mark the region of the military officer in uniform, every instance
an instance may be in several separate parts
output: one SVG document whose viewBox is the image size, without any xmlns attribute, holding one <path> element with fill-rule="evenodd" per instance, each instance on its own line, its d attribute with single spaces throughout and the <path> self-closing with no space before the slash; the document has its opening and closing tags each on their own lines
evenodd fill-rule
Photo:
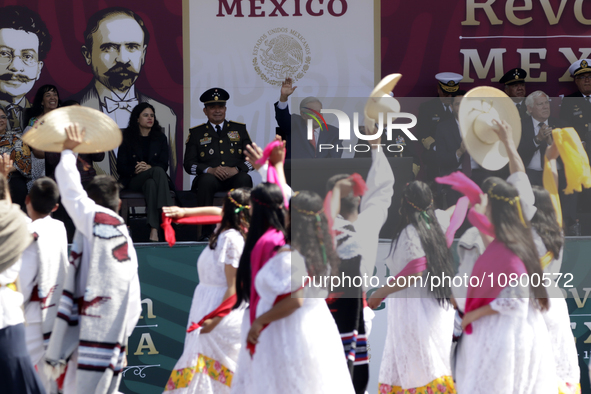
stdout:
<svg viewBox="0 0 591 394">
<path fill-rule="evenodd" d="M 226 120 L 226 102 L 231 95 L 222 88 L 212 88 L 203 93 L 199 100 L 205 104 L 203 110 L 209 121 L 190 129 L 190 134 L 187 140 L 184 161 L 184 168 L 190 174 L 196 176 L 192 184 L 191 190 L 197 194 L 197 206 L 209 206 L 213 204 L 214 193 L 242 187 L 252 187 L 252 179 L 248 173 L 253 167 L 245 160 L 245 150 L 247 145 L 251 144 L 251 140 L 244 124 Z"/>
<path fill-rule="evenodd" d="M 459 90 L 459 84 L 463 77 L 461 74 L 449 72 L 444 72 L 434 75 L 437 82 L 437 89 L 438 97 L 428 101 L 420 105 L 418 114 L 417 125 L 418 137 L 424 148 L 422 155 L 422 162 L 425 167 L 425 181 L 432 181 L 438 174 L 435 150 L 435 131 L 439 123 L 445 120 L 454 118 L 452 107 L 453 94 Z"/>
<path fill-rule="evenodd" d="M 527 94 L 525 83 L 525 80 L 527 76 L 527 72 L 520 68 L 514 68 L 505 73 L 499 82 L 504 85 L 504 91 L 514 102 L 522 120 L 527 114 L 527 108 L 525 102 Z"/>
</svg>

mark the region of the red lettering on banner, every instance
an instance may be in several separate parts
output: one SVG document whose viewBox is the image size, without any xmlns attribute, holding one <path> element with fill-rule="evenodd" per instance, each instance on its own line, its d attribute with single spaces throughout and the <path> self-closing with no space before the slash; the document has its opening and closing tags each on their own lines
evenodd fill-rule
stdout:
<svg viewBox="0 0 591 394">
<path fill-rule="evenodd" d="M 306 4 L 306 10 L 309 15 L 314 16 L 319 16 L 323 15 L 324 11 L 322 10 L 321 10 L 318 12 L 314 12 L 311 5 L 313 1 L 314 0 L 308 0 Z M 321 5 L 322 5 L 324 0 L 318 0 Z"/>
<path fill-rule="evenodd" d="M 292 3 L 294 12 L 291 16 L 303 16 L 301 11 L 302 5 L 302 0 L 270 0 L 266 2 L 263 0 L 248 0 L 250 4 L 250 13 L 246 16 L 251 17 L 263 17 L 267 16 L 272 17 L 282 16 L 283 17 L 290 16 L 291 8 Z M 347 12 L 348 8 L 347 0 L 305 0 L 305 10 L 308 15 L 316 17 L 324 15 L 326 10 L 328 14 L 334 17 L 341 17 Z M 242 0 L 218 0 L 219 7 L 217 17 L 233 16 L 238 17 L 244 17 L 242 10 Z M 270 8 L 265 9 L 266 4 L 273 7 L 272 11 Z"/>
<path fill-rule="evenodd" d="M 255 4 L 258 2 L 264 3 L 264 0 L 250 0 L 250 12 L 249 17 L 264 17 L 266 12 L 262 11 L 261 13 L 257 14 L 257 10 L 261 10 L 263 6 Z"/>
<path fill-rule="evenodd" d="M 234 9 L 236 9 L 236 13 L 235 17 L 244 17 L 244 16 L 241 11 L 241 1 L 243 0 L 233 0 L 232 5 L 231 7 L 228 3 L 228 0 L 219 0 L 219 11 L 217 15 L 215 16 L 219 17 L 223 17 L 225 16 L 222 12 L 222 7 L 224 7 L 225 8 L 226 14 L 230 15 L 233 13 Z"/>
<path fill-rule="evenodd" d="M 300 9 L 300 0 L 294 0 L 295 4 L 295 11 L 293 15 L 294 16 L 302 16 Z"/>
<path fill-rule="evenodd" d="M 347 10 L 348 6 L 346 0 L 338 0 L 341 5 L 341 12 L 337 14 L 334 10 L 334 4 L 336 0 L 330 0 L 328 4 L 328 11 L 330 15 L 337 17 L 339 17 L 345 14 Z"/>
<path fill-rule="evenodd" d="M 276 11 L 280 12 L 282 16 L 288 16 L 288 13 L 283 10 L 283 5 L 288 0 L 283 0 L 278 5 L 278 0 L 270 0 L 271 2 L 275 7 L 275 9 L 268 16 L 273 17 L 278 16 Z M 299 7 L 299 1 L 295 1 L 298 3 L 298 9 Z"/>
</svg>

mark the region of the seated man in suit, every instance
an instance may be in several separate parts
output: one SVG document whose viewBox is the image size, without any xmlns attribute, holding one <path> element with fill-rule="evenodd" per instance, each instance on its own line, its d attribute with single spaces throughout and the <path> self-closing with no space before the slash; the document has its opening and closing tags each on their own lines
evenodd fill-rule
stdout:
<svg viewBox="0 0 591 394">
<path fill-rule="evenodd" d="M 340 158 L 342 154 L 341 144 L 338 129 L 332 125 L 328 125 L 328 130 L 324 124 L 319 125 L 314 119 L 319 117 L 315 114 L 319 114 L 322 108 L 322 104 L 316 97 L 307 97 L 302 100 L 300 104 L 300 115 L 294 114 L 290 115 L 287 100 L 290 95 L 294 92 L 297 86 L 292 86 L 292 78 L 286 78 L 282 85 L 281 90 L 280 100 L 274 104 L 275 110 L 275 116 L 278 126 L 284 131 L 287 144 L 287 153 L 286 157 L 295 159 L 306 158 Z M 312 120 L 314 139 L 308 139 L 307 132 L 307 120 Z M 334 146 L 334 149 L 318 151 L 320 144 L 330 144 Z"/>
<path fill-rule="evenodd" d="M 452 106 L 453 118 L 442 121 L 438 124 L 435 133 L 435 144 L 436 162 L 439 169 L 439 176 L 444 176 L 456 171 L 461 171 L 479 185 L 490 175 L 490 171 L 488 171 L 479 166 L 471 157 L 467 151 L 462 139 L 458 121 L 458 117 L 461 100 L 466 93 L 464 90 L 459 90 L 453 94 Z M 461 195 L 457 192 L 446 188 L 445 199 L 447 206 L 453 206 Z"/>
<path fill-rule="evenodd" d="M 552 144 L 552 129 L 569 127 L 562 119 L 551 117 L 551 109 L 548 95 L 541 91 L 535 91 L 526 98 L 525 102 L 529 116 L 522 117 L 522 134 L 518 151 L 526 167 L 526 172 L 532 185 L 543 186 L 543 173 L 545 152 L 547 147 Z M 567 195 L 563 193 L 566 183 L 564 170 L 559 159 L 558 166 L 560 196 L 564 223 L 567 235 L 577 235 L 578 230 L 577 221 L 577 205 L 578 193 Z"/>
</svg>

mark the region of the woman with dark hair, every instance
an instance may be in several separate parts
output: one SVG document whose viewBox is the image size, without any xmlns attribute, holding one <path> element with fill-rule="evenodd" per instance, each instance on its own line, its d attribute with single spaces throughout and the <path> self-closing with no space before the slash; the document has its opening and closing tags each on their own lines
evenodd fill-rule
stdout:
<svg viewBox="0 0 591 394">
<path fill-rule="evenodd" d="M 323 212 L 323 201 L 317 194 L 303 191 L 291 198 L 287 234 L 287 244 L 281 247 L 258 272 L 253 283 L 260 298 L 256 307 L 256 318 L 253 322 L 247 336 L 248 345 L 253 353 L 251 369 L 253 377 L 249 393 L 272 393 L 287 392 L 295 394 L 320 393 L 355 393 L 343 355 L 338 329 L 325 301 L 328 292 L 322 281 L 336 271 L 339 260 L 331 241 L 327 220 Z M 264 378 L 257 378 L 258 373 L 264 373 Z M 289 245 L 292 240 L 293 248 Z"/>
<path fill-rule="evenodd" d="M 500 178 L 492 177 L 485 180 L 480 203 L 475 205 L 469 216 L 473 223 L 477 223 L 486 249 L 476 261 L 472 270 L 466 299 L 456 299 L 459 310 L 464 312 L 462 326 L 464 332 L 456 350 L 456 386 L 459 393 L 556 393 L 557 383 L 550 341 L 541 311 L 549 309 L 547 289 L 537 280 L 544 277 L 532 235 L 531 225 L 524 215 L 517 189 Z M 478 285 L 472 283 L 473 277 L 484 278 L 484 283 Z"/>
<path fill-rule="evenodd" d="M 22 134 L 26 134 L 28 130 L 33 127 L 38 120 L 44 115 L 59 107 L 61 103 L 58 90 L 54 85 L 47 84 L 42 86 L 37 91 L 32 106 L 25 111 L 25 123 L 27 126 Z M 45 162 L 45 152 L 31 148 L 31 179 L 27 185 L 29 190 L 31 188 L 33 181 L 46 175 Z"/>
<path fill-rule="evenodd" d="M 561 290 L 555 280 L 559 277 L 562 262 L 564 242 L 564 234 L 558 223 L 556 211 L 548 191 L 538 186 L 534 186 L 533 191 L 535 199 L 536 212 L 532 219 L 533 236 L 544 273 L 548 275 L 551 282 L 547 289 L 549 296 L 550 307 L 543 315 L 549 334 L 552 345 L 560 391 L 566 394 L 580 393 L 580 371 L 578 361 L 578 355 L 571 328 L 568 307 Z M 558 188 L 558 176 L 556 166 L 556 160 L 558 156 L 558 149 L 552 145 L 547 148 L 546 153 L 551 168 L 556 171 L 555 178 L 556 188 Z"/>
<path fill-rule="evenodd" d="M 246 343 L 246 335 L 249 331 L 251 324 L 255 319 L 256 307 L 260 298 L 254 286 L 254 280 L 258 272 L 285 242 L 286 233 L 285 228 L 285 217 L 284 196 L 279 186 L 275 184 L 264 182 L 252 189 L 250 199 L 251 221 L 244 248 L 237 271 L 236 284 L 236 291 L 237 299 L 235 307 L 239 307 L 247 302 L 250 304 L 244 316 L 241 331 L 241 343 L 243 347 L 239 355 L 237 372 L 233 378 L 232 393 L 250 393 L 254 378 L 251 375 L 251 358 L 244 347 Z"/>
<path fill-rule="evenodd" d="M 250 193 L 248 189 L 236 189 L 228 192 L 222 208 L 212 207 L 187 208 L 167 207 L 162 208 L 167 216 L 174 218 L 205 215 L 222 215 L 222 220 L 210 238 L 208 246 L 200 255 L 197 263 L 199 282 L 194 294 L 189 317 L 183 354 L 177 362 L 165 388 L 165 392 L 182 393 L 229 393 L 233 375 L 235 371 L 241 344 L 240 339 L 240 330 L 245 308 L 245 303 L 230 312 L 236 298 L 236 274 L 249 224 L 250 214 L 248 205 Z"/>
<path fill-rule="evenodd" d="M 133 109 L 129 119 L 129 123 L 123 134 L 123 142 L 118 151 L 117 164 L 119 179 L 123 186 L 129 190 L 143 193 L 146 200 L 146 211 L 148 224 L 151 229 L 149 241 L 158 241 L 158 230 L 161 220 L 160 212 L 163 206 L 172 206 L 172 199 L 170 194 L 171 186 L 166 172 L 169 165 L 169 148 L 166 137 L 156 118 L 154 107 L 145 101 L 139 104 Z"/>
<path fill-rule="evenodd" d="M 400 210 L 401 222 L 395 235 L 390 254 L 386 264 L 394 279 L 390 279 L 389 284 L 377 290 L 368 301 L 370 307 L 375 308 L 379 306 L 384 298 L 393 293 L 398 293 L 388 300 L 388 331 L 380 369 L 379 382 L 380 393 L 387 393 L 410 390 L 434 393 L 455 393 L 449 358 L 452 342 L 454 311 L 449 301 L 451 295 L 450 283 L 444 283 L 439 286 L 431 288 L 429 283 L 421 283 L 429 277 L 453 277 L 453 257 L 447 246 L 444 230 L 449 226 L 449 213 L 439 210 L 434 210 L 432 192 L 428 185 L 419 181 L 415 181 L 405 186 Z"/>
</svg>

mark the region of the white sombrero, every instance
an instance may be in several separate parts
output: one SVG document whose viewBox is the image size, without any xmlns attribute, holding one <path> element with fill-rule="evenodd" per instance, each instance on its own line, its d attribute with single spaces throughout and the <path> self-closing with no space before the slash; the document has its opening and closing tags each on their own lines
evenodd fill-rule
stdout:
<svg viewBox="0 0 591 394">
<path fill-rule="evenodd" d="M 514 144 L 518 147 L 521 136 L 521 122 L 519 113 L 514 103 L 505 93 L 498 89 L 490 87 L 478 87 L 469 91 L 463 98 L 460 105 L 459 116 L 460 131 L 466 148 L 470 155 L 479 165 L 488 170 L 495 171 L 505 166 L 509 161 L 506 150 L 493 129 L 493 119 L 498 121 L 504 120 L 512 127 Z"/>
<path fill-rule="evenodd" d="M 94 153 L 110 151 L 118 147 L 122 141 L 122 133 L 116 123 L 107 115 L 95 109 L 81 106 L 70 106 L 56 109 L 41 117 L 32 128 L 23 135 L 23 142 L 36 149 L 48 152 L 62 152 L 63 144 L 66 139 L 66 133 L 65 128 L 73 124 L 77 124 L 86 130 L 83 143 L 73 150 L 78 153 Z"/>
<path fill-rule="evenodd" d="M 378 123 L 380 113 L 383 113 L 383 124 L 386 124 L 387 120 L 387 113 L 400 113 L 400 105 L 398 101 L 390 95 L 399 80 L 403 76 L 400 74 L 390 74 L 382 79 L 376 86 L 371 93 L 366 103 L 364 110 L 366 130 L 372 130 L 368 126 L 372 126 Z"/>
</svg>

